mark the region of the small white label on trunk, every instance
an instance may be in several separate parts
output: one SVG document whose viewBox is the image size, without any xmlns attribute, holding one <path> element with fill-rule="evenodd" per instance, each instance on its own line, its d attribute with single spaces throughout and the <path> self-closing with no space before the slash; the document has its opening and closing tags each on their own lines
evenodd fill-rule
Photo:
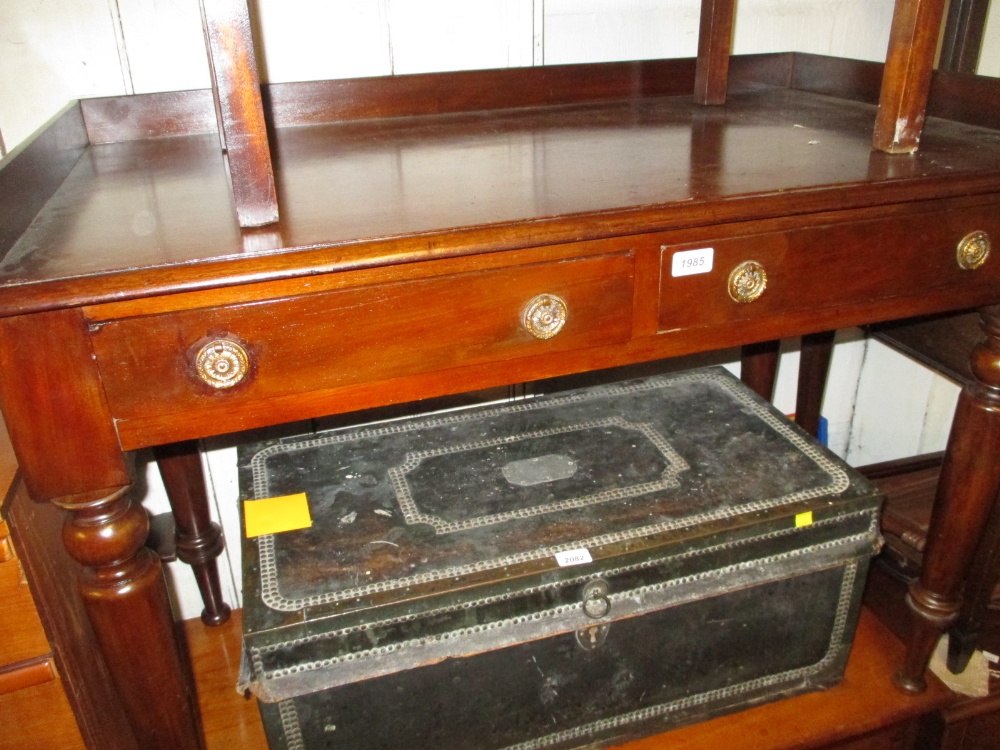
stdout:
<svg viewBox="0 0 1000 750">
<path fill-rule="evenodd" d="M 672 257 L 671 276 L 676 277 L 707 273 L 713 270 L 714 248 L 701 248 L 690 250 L 675 252 Z"/>
<path fill-rule="evenodd" d="M 592 562 L 592 558 L 588 549 L 576 549 L 556 553 L 555 558 L 560 567 L 564 567 L 576 565 L 585 564 Z"/>
</svg>

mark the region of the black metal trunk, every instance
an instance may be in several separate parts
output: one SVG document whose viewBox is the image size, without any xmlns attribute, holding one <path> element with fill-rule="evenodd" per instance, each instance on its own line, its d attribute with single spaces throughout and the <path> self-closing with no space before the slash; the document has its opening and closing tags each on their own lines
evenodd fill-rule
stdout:
<svg viewBox="0 0 1000 750">
<path fill-rule="evenodd" d="M 245 446 L 239 451 L 244 500 L 306 492 L 313 519 L 312 528 L 249 539 L 244 544 L 247 685 L 258 697 L 273 748 L 561 748 L 605 745 L 791 694 L 828 686 L 839 681 L 850 649 L 868 560 L 878 544 L 878 496 L 867 482 L 719 368 L 586 389 L 509 404 L 432 415 Z"/>
</svg>

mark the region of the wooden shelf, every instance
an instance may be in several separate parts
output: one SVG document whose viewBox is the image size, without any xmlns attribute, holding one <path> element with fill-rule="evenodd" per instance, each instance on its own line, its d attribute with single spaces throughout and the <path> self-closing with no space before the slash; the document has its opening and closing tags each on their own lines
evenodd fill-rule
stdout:
<svg viewBox="0 0 1000 750">
<path fill-rule="evenodd" d="M 930 678 L 927 692 L 911 697 L 893 687 L 891 679 L 903 656 L 903 646 L 872 613 L 864 609 L 844 681 L 832 689 L 783 700 L 624 745 L 619 750 L 716 750 L 720 748 L 752 748 L 756 750 L 789 750 L 793 748 L 862 748 L 889 747 L 889 741 L 913 731 L 919 718 L 937 711 L 955 699 L 939 681 Z M 240 662 L 242 611 L 236 611 L 229 622 L 218 628 L 207 628 L 197 619 L 184 623 L 193 662 L 208 750 L 266 750 L 267 745 L 254 699 L 244 699 L 235 689 Z"/>
</svg>

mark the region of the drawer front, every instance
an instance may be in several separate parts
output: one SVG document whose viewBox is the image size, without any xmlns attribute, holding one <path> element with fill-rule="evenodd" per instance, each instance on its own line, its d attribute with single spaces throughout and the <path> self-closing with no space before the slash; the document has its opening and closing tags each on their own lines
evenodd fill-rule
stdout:
<svg viewBox="0 0 1000 750">
<path fill-rule="evenodd" d="M 1000 284 L 1000 209 L 993 205 L 968 209 L 924 213 L 886 219 L 878 219 L 662 246 L 657 329 L 663 332 L 686 328 L 704 327 L 848 305 L 863 305 L 882 300 L 911 297 L 951 287 L 972 293 L 976 287 L 985 293 Z M 974 271 L 958 265 L 957 248 L 962 239 L 979 229 L 993 239 L 992 254 Z M 674 275 L 675 253 L 710 248 L 713 255 L 711 272 Z M 730 280 L 743 266 L 742 283 L 735 295 L 746 295 L 740 302 L 730 294 Z M 753 300 L 754 284 L 761 281 L 761 268 L 766 281 L 762 292 Z M 688 265 L 703 263 L 695 252 Z M 746 270 L 748 261 L 757 265 Z"/>
<path fill-rule="evenodd" d="M 50 648 L 20 564 L 14 553 L 6 523 L 0 518 L 0 669 L 14 663 L 34 658 L 48 653 Z"/>
<path fill-rule="evenodd" d="M 221 403 L 240 404 L 435 371 L 627 341 L 632 333 L 633 259 L 630 251 L 616 254 L 337 290 L 262 302 L 115 320 L 93 326 L 92 340 L 112 414 L 119 419 L 216 407 Z M 216 387 L 203 377 L 205 346 L 217 341 L 229 342 L 207 370 L 210 375 L 232 375 L 232 368 L 243 369 L 246 375 L 233 386 Z M 565 304 L 565 323 L 557 332 L 545 328 L 560 311 L 555 296 Z M 531 334 L 522 318 L 534 299 L 540 303 Z M 239 429 L 236 422 L 219 430 Z"/>
</svg>

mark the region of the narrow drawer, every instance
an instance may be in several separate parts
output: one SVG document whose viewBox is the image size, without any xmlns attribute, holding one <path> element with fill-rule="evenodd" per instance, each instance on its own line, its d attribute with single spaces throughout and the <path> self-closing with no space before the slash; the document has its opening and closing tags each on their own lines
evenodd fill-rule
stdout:
<svg viewBox="0 0 1000 750">
<path fill-rule="evenodd" d="M 996 206 L 978 207 L 815 226 L 787 231 L 755 234 L 662 246 L 658 314 L 659 331 L 724 325 L 735 322 L 850 305 L 864 305 L 886 299 L 911 297 L 950 287 L 986 291 L 1000 282 L 1000 213 Z M 982 247 L 971 235 L 982 232 L 994 242 L 993 253 L 975 269 L 960 266 L 958 247 L 966 236 L 964 263 L 974 266 L 976 249 Z M 705 249 L 705 254 L 693 253 L 688 257 L 686 270 L 677 253 Z M 684 274 L 707 266 L 709 249 L 712 257 L 710 272 Z"/>
<path fill-rule="evenodd" d="M 631 251 L 573 260 L 541 263 L 322 292 L 274 300 L 113 320 L 94 326 L 92 340 L 111 411 L 119 419 L 194 410 L 230 402 L 235 408 L 255 401 L 478 364 L 627 341 L 632 327 L 633 261 Z M 534 303 L 537 314 L 527 323 L 524 316 Z"/>
</svg>

